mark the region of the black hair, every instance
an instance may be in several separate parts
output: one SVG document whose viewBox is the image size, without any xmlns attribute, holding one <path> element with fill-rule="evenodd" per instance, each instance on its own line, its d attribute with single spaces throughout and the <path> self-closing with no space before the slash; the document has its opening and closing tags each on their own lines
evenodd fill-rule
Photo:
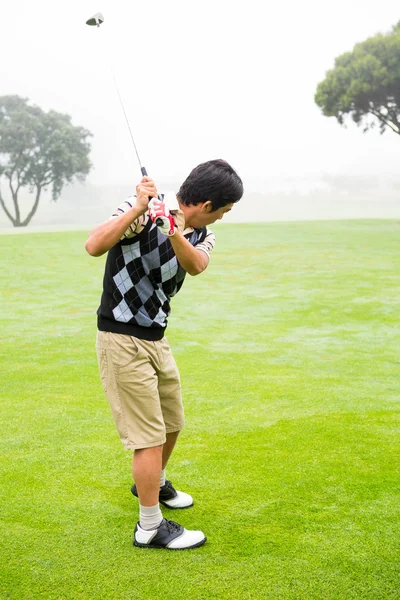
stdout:
<svg viewBox="0 0 400 600">
<path fill-rule="evenodd" d="M 243 194 L 243 184 L 241 179 L 232 167 L 225 160 L 217 159 L 202 163 L 193 169 L 187 178 L 181 186 L 177 195 L 182 203 L 187 206 L 211 201 L 212 207 L 212 212 L 229 204 L 238 202 L 241 198 Z"/>
</svg>

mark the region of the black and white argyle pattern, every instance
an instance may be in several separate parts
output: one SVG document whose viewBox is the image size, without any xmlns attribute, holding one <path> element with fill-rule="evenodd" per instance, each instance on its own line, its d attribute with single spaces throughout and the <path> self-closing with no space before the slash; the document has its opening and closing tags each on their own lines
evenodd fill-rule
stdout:
<svg viewBox="0 0 400 600">
<path fill-rule="evenodd" d="M 137 328 L 165 329 L 170 311 L 170 298 L 174 296 L 182 286 L 186 273 L 178 262 L 168 237 L 161 233 L 156 225 L 149 220 L 143 231 L 134 238 L 121 241 L 109 251 L 106 264 L 103 295 L 98 313 L 100 330 L 106 328 L 104 320 L 116 322 L 118 326 L 113 328 L 110 324 L 107 330 L 138 336 Z M 206 228 L 193 230 L 184 237 L 194 246 L 203 241 L 206 234 Z"/>
</svg>

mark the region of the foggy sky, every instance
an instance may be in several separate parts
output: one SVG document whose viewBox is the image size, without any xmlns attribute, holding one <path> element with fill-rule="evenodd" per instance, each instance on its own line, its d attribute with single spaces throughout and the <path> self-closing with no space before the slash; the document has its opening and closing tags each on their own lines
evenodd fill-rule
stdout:
<svg viewBox="0 0 400 600">
<path fill-rule="evenodd" d="M 352 123 L 345 130 L 332 118 L 323 117 L 313 99 L 317 84 L 333 66 L 335 57 L 379 31 L 386 32 L 400 19 L 399 4 L 393 0 L 382 0 L 378 5 L 370 0 L 338 0 L 332 4 L 313 0 L 277 2 L 259 1 L 205 0 L 195 3 L 188 0 L 147 0 L 143 2 L 100 0 L 71 0 L 67 2 L 14 0 L 4 4 L 0 26 L 0 94 L 17 94 L 26 97 L 46 110 L 50 108 L 70 114 L 74 124 L 86 127 L 94 134 L 91 157 L 95 167 L 87 180 L 93 184 L 133 184 L 140 175 L 111 75 L 110 64 L 123 97 L 143 162 L 153 178 L 180 180 L 199 162 L 220 156 L 232 163 L 252 191 L 262 192 L 266 181 L 295 180 L 342 174 L 397 177 L 400 140 L 393 132 L 364 134 Z M 100 9 L 106 20 L 99 30 L 85 26 L 85 20 Z"/>
</svg>

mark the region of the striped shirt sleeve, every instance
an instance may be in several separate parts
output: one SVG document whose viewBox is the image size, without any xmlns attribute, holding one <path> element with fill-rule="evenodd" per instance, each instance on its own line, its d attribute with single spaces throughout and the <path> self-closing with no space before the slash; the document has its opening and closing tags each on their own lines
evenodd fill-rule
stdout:
<svg viewBox="0 0 400 600">
<path fill-rule="evenodd" d="M 126 239 L 131 238 L 139 234 L 144 228 L 148 221 L 149 216 L 147 212 L 137 218 L 129 227 L 121 237 L 120 239 Z M 136 196 L 132 196 L 125 200 L 116 210 L 112 215 L 109 220 L 116 218 L 122 214 L 123 214 L 136 205 Z"/>
<path fill-rule="evenodd" d="M 210 258 L 210 254 L 213 249 L 215 245 L 215 236 L 214 234 L 211 230 L 207 228 L 206 236 L 204 240 L 200 243 L 195 246 L 196 250 L 201 250 L 199 251 L 205 252 Z"/>
</svg>

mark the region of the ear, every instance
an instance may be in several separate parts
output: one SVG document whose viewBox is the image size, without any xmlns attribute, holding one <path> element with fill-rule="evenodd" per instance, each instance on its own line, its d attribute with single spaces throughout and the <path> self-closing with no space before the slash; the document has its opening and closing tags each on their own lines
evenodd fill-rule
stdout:
<svg viewBox="0 0 400 600">
<path fill-rule="evenodd" d="M 212 211 L 212 203 L 211 201 L 207 201 L 202 204 L 202 211 L 203 211 L 207 213 L 211 213 Z"/>
</svg>

